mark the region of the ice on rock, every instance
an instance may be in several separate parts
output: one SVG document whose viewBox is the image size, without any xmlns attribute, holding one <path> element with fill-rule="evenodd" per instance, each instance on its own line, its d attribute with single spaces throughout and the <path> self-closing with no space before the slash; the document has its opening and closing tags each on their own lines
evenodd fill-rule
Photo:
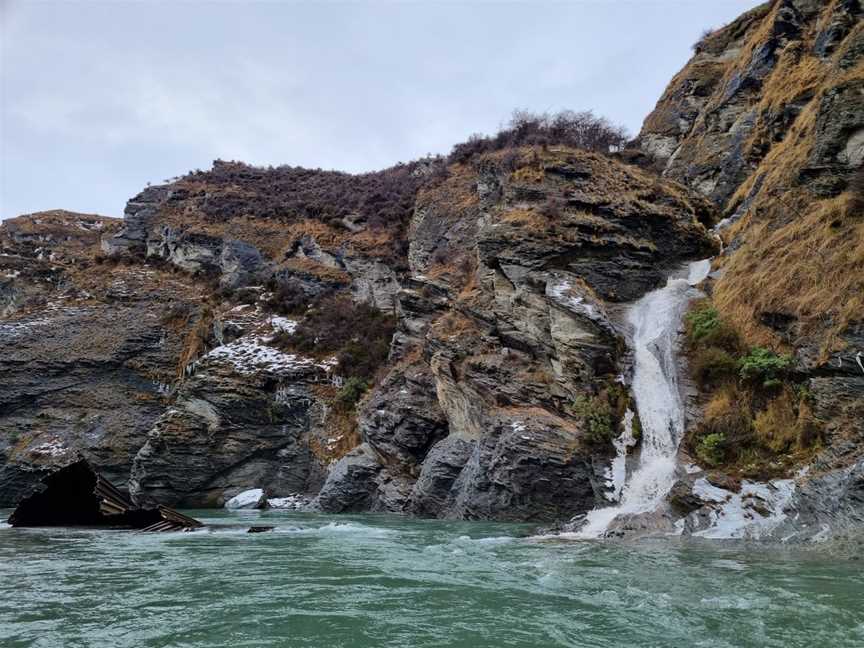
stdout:
<svg viewBox="0 0 864 648">
<path fill-rule="evenodd" d="M 585 524 L 578 533 L 579 537 L 593 538 L 602 537 L 613 520 L 620 515 L 633 515 L 654 511 L 673 486 L 677 464 L 676 454 L 684 429 L 684 413 L 677 381 L 676 338 L 679 324 L 689 301 L 695 296 L 692 287 L 703 280 L 710 269 L 710 261 L 704 260 L 689 265 L 686 278 L 671 277 L 665 286 L 645 295 L 629 308 L 627 318 L 633 331 L 632 338 L 635 364 L 632 387 L 643 429 L 642 446 L 639 464 L 631 475 L 622 474 L 626 467 L 620 448 L 610 475 L 611 486 L 619 495 L 618 505 L 593 510 L 587 515 Z"/>
</svg>

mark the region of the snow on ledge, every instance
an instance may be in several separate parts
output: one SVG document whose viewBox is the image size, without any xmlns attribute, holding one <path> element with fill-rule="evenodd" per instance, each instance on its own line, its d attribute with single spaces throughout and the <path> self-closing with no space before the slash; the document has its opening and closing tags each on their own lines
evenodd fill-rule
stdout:
<svg viewBox="0 0 864 648">
<path fill-rule="evenodd" d="M 272 316 L 270 319 L 270 325 L 275 332 L 283 332 L 289 334 L 293 334 L 298 326 L 298 322 L 284 317 L 276 316 Z"/>
</svg>

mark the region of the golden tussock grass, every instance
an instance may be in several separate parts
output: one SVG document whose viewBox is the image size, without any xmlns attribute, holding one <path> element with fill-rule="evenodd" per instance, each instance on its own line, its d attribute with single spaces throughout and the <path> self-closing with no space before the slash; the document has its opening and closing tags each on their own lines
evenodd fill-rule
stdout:
<svg viewBox="0 0 864 648">
<path fill-rule="evenodd" d="M 760 323 L 762 313 L 775 312 L 796 317 L 800 324 L 798 334 L 815 338 L 824 354 L 843 347 L 841 335 L 851 322 L 864 318 L 864 217 L 849 191 L 833 198 L 819 199 L 800 185 L 801 171 L 806 168 L 816 137 L 816 126 L 822 95 L 831 88 L 864 76 L 864 61 L 839 74 L 832 62 L 821 62 L 810 54 L 812 34 L 802 43 L 793 43 L 781 52 L 776 69 L 764 83 L 758 114 L 780 111 L 787 103 L 809 94 L 814 95 L 787 132 L 783 140 L 774 144 L 730 200 L 730 213 L 750 194 L 759 178 L 763 178 L 761 190 L 744 217 L 722 234 L 727 243 L 737 238 L 742 244 L 736 251 L 717 260 L 724 273 L 715 286 L 714 301 L 723 316 L 739 330 L 750 345 L 784 346 L 775 333 Z M 767 139 L 761 118 L 750 141 L 751 145 Z M 770 21 L 748 41 L 757 47 Z M 837 1 L 828 4 L 819 22 L 823 27 Z M 864 25 L 857 25 L 855 32 L 864 29 Z"/>
<path fill-rule="evenodd" d="M 351 280 L 351 276 L 347 273 L 339 269 L 328 266 L 308 258 L 298 257 L 294 257 L 286 260 L 280 264 L 280 267 L 304 274 L 316 277 L 322 280 L 337 283 L 348 284 Z"/>
<path fill-rule="evenodd" d="M 793 215 L 777 228 L 772 221 L 749 222 L 742 247 L 723 261 L 724 274 L 714 288 L 714 302 L 720 311 L 744 336 L 749 343 L 777 346 L 779 341 L 773 333 L 759 322 L 763 312 L 777 312 L 795 316 L 802 325 L 801 334 L 817 336 L 825 352 L 837 349 L 842 344 L 839 336 L 849 323 L 864 317 L 864 215 L 851 212 L 852 197 L 845 193 L 838 197 L 814 203 L 802 215 Z M 800 202 L 789 196 L 789 209 L 794 212 Z M 783 198 L 779 198 L 773 210 L 784 210 Z"/>
</svg>

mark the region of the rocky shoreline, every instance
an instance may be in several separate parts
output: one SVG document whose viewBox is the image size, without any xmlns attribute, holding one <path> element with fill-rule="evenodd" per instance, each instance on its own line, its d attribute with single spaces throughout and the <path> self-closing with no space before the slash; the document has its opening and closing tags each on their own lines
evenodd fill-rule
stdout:
<svg viewBox="0 0 864 648">
<path fill-rule="evenodd" d="M 138 504 L 219 508 L 254 488 L 262 490 L 254 505 L 338 513 L 370 510 L 423 517 L 557 523 L 571 530 L 588 512 L 621 495 L 607 476 L 624 423 L 642 429 L 631 386 L 634 360 L 624 311 L 688 261 L 716 257 L 705 291 L 715 310 L 749 348 L 770 348 L 789 357 L 788 383 L 818 433 L 800 448 L 781 447 L 770 479 L 756 480 L 731 445 L 713 467 L 684 443 L 672 496 L 651 515 L 617 521 L 613 533 L 665 532 L 708 536 L 720 518 L 749 520 L 756 536 L 808 541 L 864 523 L 864 324 L 861 319 L 861 208 L 864 118 L 864 32 L 860 3 L 774 0 L 704 37 L 687 66 L 674 78 L 634 142 L 612 153 L 550 142 L 493 147 L 494 139 L 457 146 L 450 158 L 431 158 L 362 177 L 285 167 L 263 169 L 229 161 L 144 190 L 128 202 L 123 220 L 59 211 L 22 216 L 0 224 L 0 505 L 12 506 L 50 471 L 85 458 Z M 678 354 L 685 437 L 694 439 L 715 395 L 691 375 L 693 359 Z M 779 399 L 761 392 L 750 397 L 755 435 Z M 637 433 L 625 462 L 639 456 L 641 439 Z M 709 229 L 723 219 L 722 241 Z"/>
</svg>

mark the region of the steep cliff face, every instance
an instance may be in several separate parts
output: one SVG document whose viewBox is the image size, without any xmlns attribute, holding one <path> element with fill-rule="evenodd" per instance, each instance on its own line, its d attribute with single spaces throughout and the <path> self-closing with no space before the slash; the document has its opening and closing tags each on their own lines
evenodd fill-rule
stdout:
<svg viewBox="0 0 864 648">
<path fill-rule="evenodd" d="M 451 169 L 447 181 L 421 192 L 409 230 L 411 277 L 398 295 L 400 324 L 393 346 L 394 367 L 361 406 L 358 419 L 363 445 L 340 461 L 329 476 L 315 504 L 327 511 L 366 509 L 408 512 L 425 516 L 535 520 L 563 519 L 590 509 L 604 499 L 611 440 L 630 401 L 624 327 L 617 322 L 617 304 L 634 299 L 664 281 L 666 273 L 684 261 L 712 255 L 715 246 L 702 222 L 712 219 L 710 205 L 674 185 L 600 155 L 553 147 L 487 155 Z"/>
<path fill-rule="evenodd" d="M 11 378 L 0 422 L 7 429 L 2 501 L 11 503 L 39 477 L 41 468 L 85 455 L 138 500 L 189 506 L 219 505 L 241 489 L 264 486 L 271 495 L 318 494 L 315 506 L 327 511 L 382 510 L 441 517 L 554 520 L 587 510 L 606 495 L 605 470 L 622 415 L 632 405 L 626 384 L 630 369 L 618 307 L 662 283 L 668 271 L 687 260 L 709 256 L 716 246 L 704 226 L 713 219 L 712 205 L 682 187 L 601 155 L 564 148 L 531 147 L 478 154 L 450 167 L 437 159 L 359 177 L 282 168 L 263 170 L 227 162 L 146 191 L 129 201 L 122 227 L 112 221 L 94 236 L 83 217 L 68 217 L 46 268 L 35 252 L 22 262 L 20 230 L 39 225 L 39 215 L 4 225 L 4 237 L 16 251 L 3 262 L 27 268 L 4 284 L 3 363 Z M 395 320 L 396 334 L 379 339 Z"/>
<path fill-rule="evenodd" d="M 5 297 L 4 317 L 0 321 L 0 368 L 4 384 L 0 400 L 0 505 L 13 505 L 42 479 L 44 471 L 86 457 L 109 480 L 145 499 L 190 505 L 217 504 L 251 484 L 266 482 L 274 495 L 313 491 L 321 481 L 322 464 L 310 447 L 321 441 L 309 430 L 320 430 L 322 416 L 310 391 L 315 384 L 327 381 L 328 365 L 308 358 L 283 353 L 267 345 L 277 331 L 293 323 L 254 306 L 215 301 L 210 284 L 167 265 L 143 264 L 125 256 L 121 263 L 102 257 L 101 237 L 113 237 L 122 224 L 115 219 L 64 212 L 47 212 L 5 221 L 0 228 L 0 289 Z"/>
<path fill-rule="evenodd" d="M 0 505 L 14 504 L 20 495 L 41 479 L 43 467 L 72 461 L 81 452 L 115 482 L 125 485 L 136 449 L 162 411 L 166 391 L 176 376 L 176 359 L 183 341 L 177 332 L 164 325 L 163 315 L 171 308 L 190 307 L 198 301 L 200 290 L 154 268 L 122 266 L 109 270 L 95 263 L 100 237 L 120 227 L 115 219 L 63 212 L 48 212 L 6 221 L 0 227 L 0 289 L 6 296 L 4 319 L 0 320 L 0 371 L 3 387 L 0 397 Z"/>
<path fill-rule="evenodd" d="M 823 448 L 813 464 L 813 474 L 838 469 L 860 473 L 864 451 L 864 366 L 860 363 L 864 349 L 864 198 L 864 20 L 859 0 L 774 0 L 755 9 L 696 43 L 694 57 L 672 81 L 636 141 L 662 175 L 683 182 L 715 202 L 723 213 L 725 251 L 716 260 L 711 302 L 722 320 L 739 334 L 744 345 L 792 355 L 788 376 L 799 392 L 799 418 L 813 411 Z M 756 413 L 756 423 L 769 429 L 771 416 L 780 417 L 779 401 L 791 395 L 759 395 L 768 407 Z"/>
</svg>

